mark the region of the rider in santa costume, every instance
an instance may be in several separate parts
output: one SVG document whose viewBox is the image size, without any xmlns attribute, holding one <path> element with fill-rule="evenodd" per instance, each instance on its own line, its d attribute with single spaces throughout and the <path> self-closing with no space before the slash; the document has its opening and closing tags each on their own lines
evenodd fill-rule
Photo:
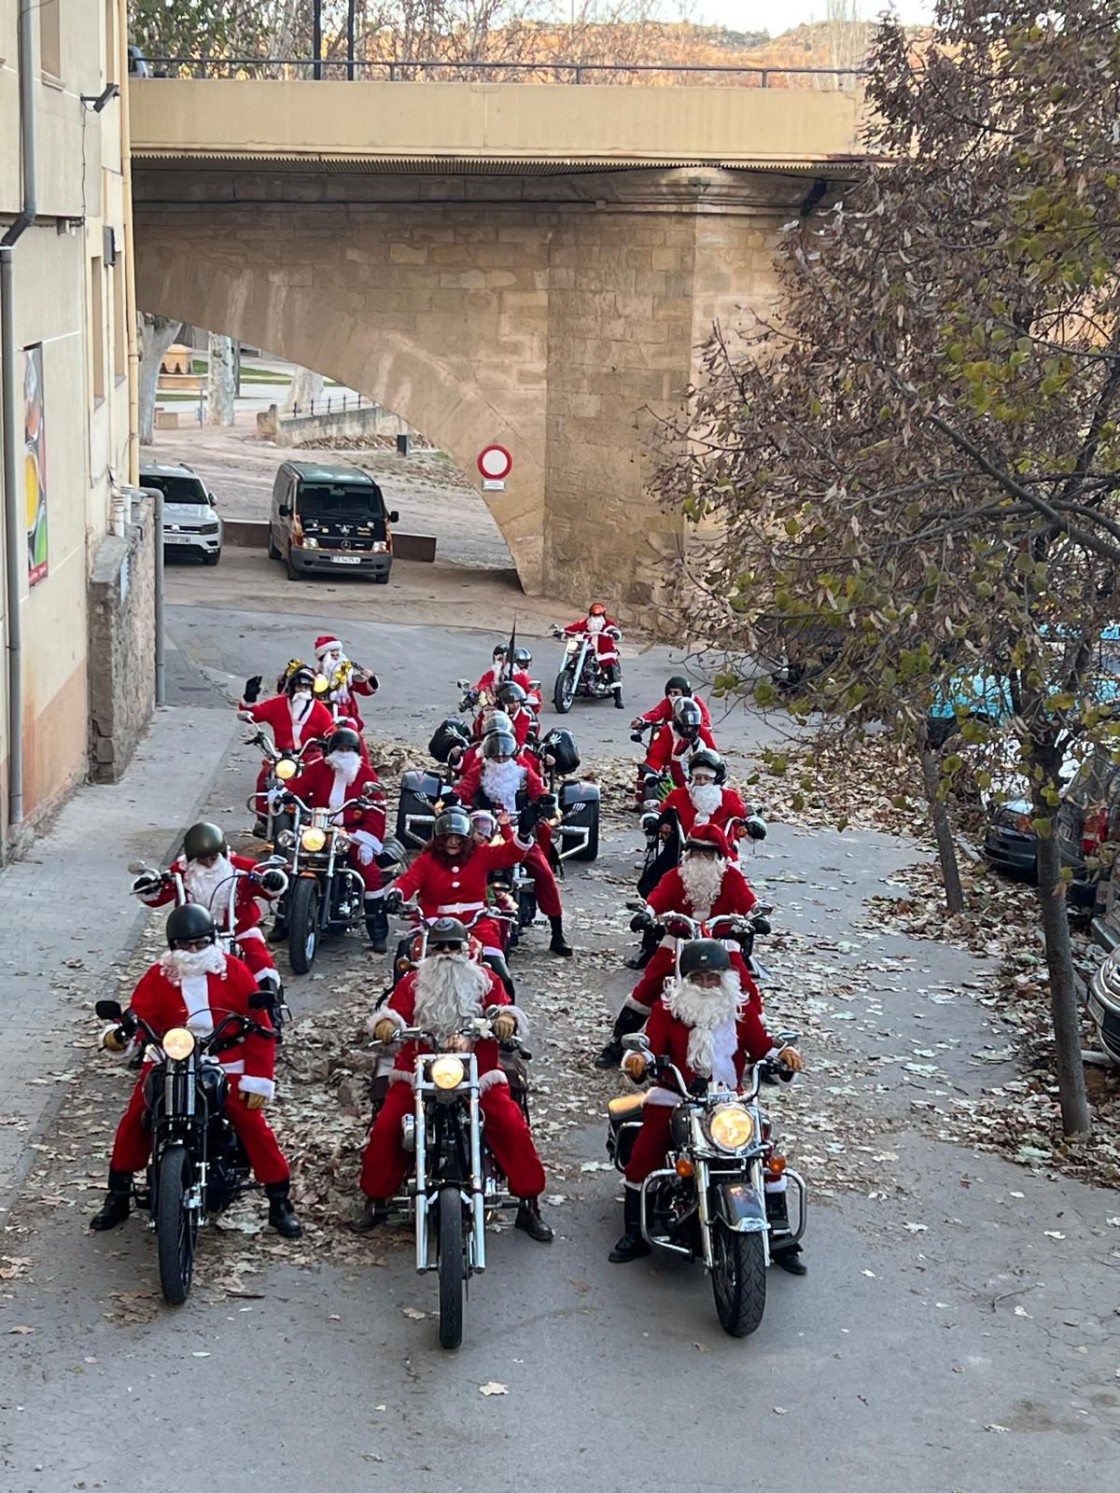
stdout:
<svg viewBox="0 0 1120 1493">
<path fill-rule="evenodd" d="M 536 717 L 528 707 L 526 693 L 521 686 L 511 681 L 505 681 L 498 687 L 497 706 L 480 711 L 476 716 L 472 729 L 475 739 L 479 741 L 490 731 L 501 727 L 510 731 L 515 737 L 519 750 L 524 748 L 536 724 Z M 495 725 L 494 717 L 498 717 L 498 725 Z"/>
<path fill-rule="evenodd" d="M 468 931 L 455 917 L 440 917 L 429 928 L 426 959 L 402 979 L 373 1022 L 373 1035 L 379 1042 L 390 1043 L 403 1028 L 422 1028 L 436 1038 L 436 1048 L 412 1040 L 402 1046 L 395 1059 L 386 1099 L 372 1127 L 362 1158 L 361 1187 L 370 1204 L 354 1227 L 360 1233 L 374 1227 L 386 1217 L 388 1200 L 398 1192 L 410 1163 L 401 1141 L 402 1118 L 415 1109 L 416 1056 L 419 1052 L 468 1050 L 469 1042 L 460 1029 L 485 1019 L 492 1007 L 502 1008 L 490 1020 L 490 1032 L 474 1043 L 486 1141 L 505 1174 L 512 1194 L 521 1200 L 514 1224 L 540 1243 L 552 1240 L 552 1230 L 540 1215 L 539 1198 L 547 1180 L 524 1114 L 511 1096 L 507 1077 L 499 1062 L 499 1041 L 528 1034 L 525 1015 L 512 1003 L 495 971 L 471 958 Z"/>
<path fill-rule="evenodd" d="M 315 676 L 311 670 L 301 666 L 290 673 L 284 692 L 262 701 L 259 697 L 262 676 L 254 676 L 247 681 L 239 709 L 250 716 L 254 722 L 267 725 L 271 728 L 276 749 L 286 753 L 297 752 L 308 743 L 329 735 L 335 724 L 330 708 L 314 697 L 313 690 Z M 271 763 L 266 759 L 262 764 L 257 780 L 257 803 L 261 803 L 266 792 Z"/>
<path fill-rule="evenodd" d="M 326 756 L 306 766 L 302 772 L 278 791 L 278 799 L 282 804 L 286 792 L 297 797 L 311 808 L 332 810 L 332 822 L 341 824 L 349 838 L 348 863 L 363 880 L 367 930 L 374 952 L 385 953 L 388 930 L 381 871 L 376 858 L 383 849 L 386 821 L 384 794 L 378 777 L 361 752 L 361 738 L 354 729 L 339 726 L 328 738 Z M 355 798 L 361 802 L 342 806 Z"/>
<path fill-rule="evenodd" d="M 242 961 L 223 954 L 217 945 L 214 921 L 204 907 L 189 904 L 175 908 L 167 920 L 168 952 L 141 977 L 129 1004 L 129 1012 L 145 1021 L 160 1038 L 171 1028 L 186 1026 L 197 1035 L 207 1035 L 232 1013 L 265 1028 L 266 1036 L 250 1030 L 218 1057 L 230 1085 L 226 1113 L 269 1200 L 268 1222 L 285 1238 L 298 1238 L 302 1230 L 290 1200 L 290 1169 L 262 1110 L 274 1096 L 274 1042 L 267 1013 L 251 1005 L 259 987 Z M 151 1153 L 152 1135 L 146 1124 L 145 1084 L 152 1065 L 146 1062 L 116 1133 L 110 1164 L 108 1194 L 100 1211 L 89 1222 L 96 1232 L 114 1228 L 129 1216 L 132 1175 L 146 1166 Z M 123 1052 L 133 1036 L 127 1022 L 106 1028 L 101 1043 L 108 1051 Z"/>
<path fill-rule="evenodd" d="M 607 615 L 605 605 L 597 602 L 589 606 L 588 614 L 563 628 L 562 635 L 569 637 L 590 634 L 596 654 L 599 667 L 602 673 L 610 683 L 614 696 L 615 707 L 623 709 L 620 658 L 618 647 L 621 630 L 616 622 Z"/>
<path fill-rule="evenodd" d="M 650 742 L 645 762 L 639 771 L 638 782 L 638 802 L 642 802 L 644 777 L 650 774 L 659 777 L 668 772 L 675 787 L 685 787 L 685 763 L 698 746 L 703 745 L 716 752 L 716 744 L 710 728 L 703 723 L 699 702 L 686 697 L 676 701 L 671 722 L 659 727 Z"/>
<path fill-rule="evenodd" d="M 221 827 L 204 821 L 191 826 L 184 835 L 182 853 L 171 865 L 168 873 L 180 875 L 188 900 L 208 909 L 219 931 L 226 931 L 231 882 L 238 872 L 234 906 L 234 935 L 242 950 L 241 957 L 259 983 L 278 991 L 281 980 L 264 938 L 259 898 L 272 901 L 286 886 L 286 876 L 276 868 L 260 869 L 252 858 L 232 853 Z M 149 908 L 165 905 L 176 900 L 177 891 L 172 879 L 144 874 L 135 880 L 132 890 Z"/>
<path fill-rule="evenodd" d="M 315 639 L 314 654 L 319 670 L 331 684 L 326 696 L 337 717 L 347 717 L 361 735 L 365 728 L 356 697 L 372 697 L 380 686 L 376 676 L 352 662 L 345 653 L 342 643 L 332 635 L 324 634 Z"/>
<path fill-rule="evenodd" d="M 684 698 L 693 699 L 700 710 L 702 724 L 710 728 L 711 723 L 709 710 L 704 701 L 694 694 L 691 684 L 687 677 L 682 675 L 673 675 L 666 681 L 664 698 L 654 707 L 631 721 L 631 730 L 637 730 L 645 724 L 662 725 L 670 723 L 677 700 Z"/>
<path fill-rule="evenodd" d="M 648 898 L 647 909 L 632 919 L 631 928 L 637 932 L 675 911 L 700 922 L 729 915 L 748 916 L 758 901 L 738 867 L 730 858 L 725 837 L 714 824 L 696 826 L 686 842 L 681 863 L 663 876 Z M 641 1029 L 674 966 L 676 939 L 666 933 L 635 988 L 627 998 L 615 1022 L 611 1039 L 594 1061 L 598 1068 L 617 1066 L 623 1053 L 622 1037 Z M 738 948 L 732 946 L 731 961 L 748 999 L 760 1006 L 759 994 Z"/>
</svg>

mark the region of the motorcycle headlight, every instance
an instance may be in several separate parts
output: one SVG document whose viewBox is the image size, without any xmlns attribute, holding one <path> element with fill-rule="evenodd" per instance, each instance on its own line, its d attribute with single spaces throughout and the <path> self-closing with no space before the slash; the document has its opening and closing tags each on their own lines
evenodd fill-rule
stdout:
<svg viewBox="0 0 1120 1493">
<path fill-rule="evenodd" d="M 291 848 L 295 843 L 295 835 L 293 831 L 289 830 L 283 830 L 277 834 L 275 842 L 278 847 L 287 848 Z"/>
<path fill-rule="evenodd" d="M 319 852 L 324 848 L 327 838 L 326 831 L 318 827 L 310 827 L 303 830 L 300 843 L 304 850 L 311 853 Z"/>
<path fill-rule="evenodd" d="M 441 1056 L 433 1061 L 429 1069 L 432 1082 L 439 1088 L 446 1091 L 453 1090 L 461 1084 L 465 1075 L 464 1065 L 460 1059 L 452 1056 Z"/>
<path fill-rule="evenodd" d="M 579 640 L 572 638 L 566 642 L 566 652 L 569 654 L 573 654 L 577 652 L 580 646 Z"/>
<path fill-rule="evenodd" d="M 180 1061 L 189 1057 L 196 1047 L 196 1040 L 193 1034 L 186 1028 L 171 1028 L 165 1035 L 162 1042 L 163 1049 L 167 1057 L 173 1060 Z"/>
<path fill-rule="evenodd" d="M 293 760 L 286 758 L 282 758 L 275 765 L 275 776 L 282 781 L 286 782 L 292 779 L 297 773 L 297 765 Z"/>
<path fill-rule="evenodd" d="M 750 1143 L 754 1130 L 754 1120 L 749 1111 L 740 1105 L 726 1104 L 718 1107 L 707 1117 L 707 1128 L 711 1141 L 722 1150 L 737 1151 Z"/>
</svg>

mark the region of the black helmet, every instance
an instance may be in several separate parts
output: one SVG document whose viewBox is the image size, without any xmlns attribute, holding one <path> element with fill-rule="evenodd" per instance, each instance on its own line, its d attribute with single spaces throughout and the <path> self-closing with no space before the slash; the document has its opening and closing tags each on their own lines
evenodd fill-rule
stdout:
<svg viewBox="0 0 1120 1493">
<path fill-rule="evenodd" d="M 731 969 L 730 953 L 719 940 L 712 939 L 689 940 L 680 954 L 679 970 L 682 977 L 704 972 L 722 973 Z"/>
<path fill-rule="evenodd" d="M 204 907 L 195 903 L 189 903 L 175 908 L 168 917 L 166 927 L 166 936 L 169 948 L 174 949 L 181 944 L 205 939 L 209 942 L 214 942 L 216 935 L 215 924 L 209 911 Z"/>
<path fill-rule="evenodd" d="M 357 731 L 348 727 L 341 727 L 333 731 L 327 742 L 327 755 L 339 751 L 350 751 L 360 754 L 362 745 L 361 739 Z"/>
<path fill-rule="evenodd" d="M 490 731 L 483 738 L 481 749 L 483 758 L 487 760 L 495 760 L 502 757 L 515 758 L 518 754 L 518 748 L 515 736 L 507 731 Z"/>
<path fill-rule="evenodd" d="M 697 768 L 706 768 L 713 773 L 716 785 L 721 785 L 725 781 L 727 771 L 725 762 L 719 753 L 708 747 L 702 746 L 692 752 L 687 761 L 687 771 L 690 778 Z"/>
<path fill-rule="evenodd" d="M 673 712 L 673 723 L 679 735 L 695 738 L 702 723 L 702 716 L 698 704 L 688 696 L 675 701 Z"/>
<path fill-rule="evenodd" d="M 500 657 L 504 659 L 508 656 L 508 645 L 504 643 L 499 643 L 494 648 L 491 657 L 495 659 Z"/>
<path fill-rule="evenodd" d="M 286 693 L 291 696 L 302 689 L 312 692 L 317 677 L 314 671 L 307 667 L 302 665 L 291 672 L 285 686 Z"/>
<path fill-rule="evenodd" d="M 199 822 L 187 829 L 183 841 L 183 853 L 186 859 L 191 861 L 218 855 L 228 854 L 229 847 L 223 832 L 217 825 L 207 822 Z"/>
<path fill-rule="evenodd" d="M 532 662 L 532 654 L 525 646 L 518 646 L 514 648 L 513 657 L 513 662 L 515 666 L 526 670 Z"/>
<path fill-rule="evenodd" d="M 469 837 L 471 830 L 471 822 L 467 811 L 460 806 L 454 806 L 442 811 L 436 818 L 433 825 L 433 838 L 455 835 Z"/>
<path fill-rule="evenodd" d="M 457 918 L 447 916 L 437 918 L 428 928 L 428 946 L 440 944 L 454 944 L 465 947 L 469 940 L 468 931 L 463 923 Z"/>
<path fill-rule="evenodd" d="M 677 690 L 684 697 L 692 697 L 692 686 L 687 677 L 679 674 L 670 677 L 665 683 L 665 694 L 667 698 L 672 690 Z"/>
<path fill-rule="evenodd" d="M 527 698 L 526 692 L 522 686 L 513 681 L 505 681 L 498 688 L 496 694 L 499 701 L 510 710 L 524 706 Z"/>
<path fill-rule="evenodd" d="M 494 732 L 513 733 L 513 723 L 507 712 L 503 710 L 493 708 L 484 712 L 483 719 L 483 737 Z"/>
</svg>

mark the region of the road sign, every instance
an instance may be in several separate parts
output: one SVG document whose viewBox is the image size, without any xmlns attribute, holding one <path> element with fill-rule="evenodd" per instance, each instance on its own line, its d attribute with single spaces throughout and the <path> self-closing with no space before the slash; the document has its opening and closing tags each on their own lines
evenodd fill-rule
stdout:
<svg viewBox="0 0 1120 1493">
<path fill-rule="evenodd" d="M 513 463 L 511 454 L 505 447 L 498 444 L 491 444 L 482 450 L 477 459 L 478 469 L 484 479 L 500 480 L 505 478 L 511 470 Z"/>
</svg>

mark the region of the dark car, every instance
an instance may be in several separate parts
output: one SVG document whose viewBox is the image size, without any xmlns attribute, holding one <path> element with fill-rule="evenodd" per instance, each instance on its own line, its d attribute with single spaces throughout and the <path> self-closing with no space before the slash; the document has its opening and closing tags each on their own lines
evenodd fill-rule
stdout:
<svg viewBox="0 0 1120 1493">
<path fill-rule="evenodd" d="M 369 473 L 357 467 L 288 460 L 280 466 L 274 484 L 268 542 L 269 557 L 285 560 L 289 579 L 345 568 L 384 584 L 388 582 L 393 559 L 392 525 L 399 519 L 396 511 L 387 511 L 381 490 Z"/>
</svg>

